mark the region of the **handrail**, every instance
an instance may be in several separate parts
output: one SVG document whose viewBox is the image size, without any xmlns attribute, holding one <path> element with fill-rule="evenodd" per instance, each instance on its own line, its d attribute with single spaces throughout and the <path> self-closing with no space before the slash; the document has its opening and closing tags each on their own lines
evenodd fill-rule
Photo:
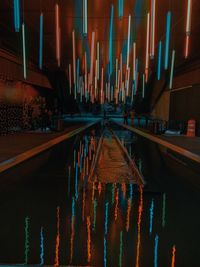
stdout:
<svg viewBox="0 0 200 267">
<path fill-rule="evenodd" d="M 97 120 L 97 121 L 90 123 L 77 129 L 58 137 L 51 140 L 41 145 L 37 146 L 18 155 L 2 162 L 0 164 L 0 173 L 1 173 L 25 161 L 45 151 L 62 142 L 82 132 L 100 122 L 102 120 Z"/>
<path fill-rule="evenodd" d="M 148 133 L 136 128 L 113 121 L 115 123 L 120 126 L 133 132 L 153 142 L 165 147 L 170 150 L 175 152 L 199 164 L 200 164 L 200 156 L 186 149 L 179 146 L 173 144 L 158 137 L 150 133 Z"/>
</svg>

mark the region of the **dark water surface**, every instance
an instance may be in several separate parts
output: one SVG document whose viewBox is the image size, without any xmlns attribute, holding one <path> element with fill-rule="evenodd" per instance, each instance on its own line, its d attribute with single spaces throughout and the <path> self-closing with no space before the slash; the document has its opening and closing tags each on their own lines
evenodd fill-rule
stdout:
<svg viewBox="0 0 200 267">
<path fill-rule="evenodd" d="M 99 267 L 106 266 L 134 266 L 138 267 L 161 266 L 193 267 L 200 266 L 200 233 L 199 192 L 191 187 L 190 184 L 181 183 L 177 176 L 170 172 L 161 161 L 157 161 L 155 154 L 148 154 L 146 146 L 142 140 L 128 132 L 114 128 L 115 132 L 127 148 L 147 182 L 143 190 L 136 185 L 122 184 L 113 184 L 93 183 L 88 181 L 87 168 L 87 156 L 88 158 L 88 170 L 91 165 L 93 156 L 98 142 L 99 132 L 93 130 L 64 143 L 53 149 L 48 161 L 36 171 L 24 176 L 21 172 L 7 178 L 7 183 L 0 188 L 0 264 L 23 264 L 68 265 L 95 266 Z M 77 160 L 79 150 L 83 154 L 82 162 Z M 74 160 L 74 151 L 76 151 L 76 160 Z"/>
</svg>

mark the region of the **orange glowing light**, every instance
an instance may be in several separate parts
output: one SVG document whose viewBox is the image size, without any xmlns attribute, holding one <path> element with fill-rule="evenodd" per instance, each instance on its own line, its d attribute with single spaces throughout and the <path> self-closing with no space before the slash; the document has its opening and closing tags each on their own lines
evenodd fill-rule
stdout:
<svg viewBox="0 0 200 267">
<path fill-rule="evenodd" d="M 176 251 L 176 246 L 173 246 L 172 251 L 172 256 L 171 267 L 175 267 L 175 263 Z"/>
<path fill-rule="evenodd" d="M 59 253 L 60 237 L 60 207 L 57 207 L 57 232 L 56 241 L 55 256 L 55 261 L 54 266 L 57 266 L 55 267 L 59 266 Z"/>
<path fill-rule="evenodd" d="M 118 209 L 119 195 L 119 189 L 117 189 L 116 194 L 116 196 L 115 201 L 116 199 L 115 204 L 115 213 L 114 211 L 115 217 L 115 222 L 117 220 L 118 216 Z"/>
<path fill-rule="evenodd" d="M 83 193 L 83 197 L 82 210 L 82 221 L 85 221 L 85 200 L 86 196 L 85 191 L 85 187 Z"/>
<path fill-rule="evenodd" d="M 100 197 L 100 195 L 102 190 L 102 186 L 100 181 L 98 184 L 98 191 Z"/>
<path fill-rule="evenodd" d="M 88 264 L 91 260 L 91 227 L 90 216 L 88 216 L 87 219 L 87 258 Z"/>
<path fill-rule="evenodd" d="M 137 267 L 141 266 L 139 265 L 140 255 L 140 251 L 141 235 L 141 221 L 142 217 L 143 205 L 143 189 L 141 185 L 140 188 L 140 201 L 138 211 L 138 223 L 137 221 L 138 229 L 138 237 L 137 244 L 136 259 L 136 267 Z"/>
<path fill-rule="evenodd" d="M 60 39 L 61 35 L 60 22 L 60 18 L 59 5 L 57 4 L 55 4 L 55 18 L 56 34 L 56 56 L 58 67 L 60 67 L 60 58 L 61 60 L 60 51 Z"/>
<path fill-rule="evenodd" d="M 127 210 L 126 225 L 126 230 L 128 233 L 130 225 L 130 220 L 131 206 L 131 200 L 129 197 L 128 202 Z"/>
<path fill-rule="evenodd" d="M 125 199 L 126 195 L 126 185 L 124 181 L 122 184 L 122 185 L 123 198 Z"/>
</svg>

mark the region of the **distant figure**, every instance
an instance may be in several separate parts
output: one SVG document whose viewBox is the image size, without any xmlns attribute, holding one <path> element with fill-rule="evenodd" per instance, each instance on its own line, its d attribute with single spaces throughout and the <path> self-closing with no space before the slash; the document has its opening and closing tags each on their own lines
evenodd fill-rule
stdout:
<svg viewBox="0 0 200 267">
<path fill-rule="evenodd" d="M 123 114 L 124 122 L 125 125 L 128 125 L 128 111 L 125 109 Z"/>
<path fill-rule="evenodd" d="M 133 110 L 132 109 L 130 113 L 131 121 L 131 125 L 134 126 L 134 125 L 135 111 Z"/>
</svg>

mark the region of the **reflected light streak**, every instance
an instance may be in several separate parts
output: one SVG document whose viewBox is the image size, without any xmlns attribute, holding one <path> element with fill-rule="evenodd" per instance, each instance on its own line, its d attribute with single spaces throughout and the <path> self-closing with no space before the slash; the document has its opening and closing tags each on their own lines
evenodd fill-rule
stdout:
<svg viewBox="0 0 200 267">
<path fill-rule="evenodd" d="M 115 213 L 114 211 L 115 217 L 115 222 L 117 220 L 118 216 L 118 210 L 119 196 L 119 189 L 117 188 L 116 192 L 115 205 Z"/>
<path fill-rule="evenodd" d="M 140 188 L 140 201 L 138 211 L 138 223 L 137 221 L 138 229 L 138 234 L 137 243 L 136 260 L 136 267 L 139 267 L 140 265 L 140 253 L 141 237 L 141 221 L 142 217 L 143 205 L 143 189 L 141 185 Z"/>
<path fill-rule="evenodd" d="M 171 267 L 175 267 L 175 263 L 176 251 L 176 246 L 174 245 L 172 249 L 172 256 L 171 263 Z"/>
<path fill-rule="evenodd" d="M 40 234 L 40 265 L 44 265 L 44 238 L 43 227 L 41 227 Z"/>
<path fill-rule="evenodd" d="M 164 193 L 163 196 L 162 211 L 162 226 L 164 229 L 166 222 L 166 193 Z"/>
<path fill-rule="evenodd" d="M 91 228 L 90 216 L 88 216 L 87 219 L 87 258 L 88 264 L 91 260 L 91 233 L 90 226 Z"/>
<path fill-rule="evenodd" d="M 126 224 L 126 230 L 128 233 L 130 225 L 130 221 L 131 207 L 131 200 L 129 197 L 128 202 L 127 209 Z"/>
<path fill-rule="evenodd" d="M 123 233 L 121 230 L 120 235 L 120 246 L 119 261 L 119 266 L 122 267 L 122 263 L 123 251 Z"/>
<path fill-rule="evenodd" d="M 157 267 L 158 265 L 158 245 L 159 239 L 158 235 L 155 236 L 154 247 L 154 267 Z"/>
<path fill-rule="evenodd" d="M 56 240 L 55 255 L 55 259 L 54 266 L 56 266 L 56 267 L 60 265 L 59 262 L 59 255 L 60 239 L 60 207 L 57 207 L 57 233 Z"/>
<path fill-rule="evenodd" d="M 28 264 L 29 254 L 30 247 L 29 236 L 29 222 L 30 218 L 28 217 L 26 217 L 25 220 L 25 249 L 24 258 L 25 256 L 24 260 L 25 264 Z"/>
</svg>

